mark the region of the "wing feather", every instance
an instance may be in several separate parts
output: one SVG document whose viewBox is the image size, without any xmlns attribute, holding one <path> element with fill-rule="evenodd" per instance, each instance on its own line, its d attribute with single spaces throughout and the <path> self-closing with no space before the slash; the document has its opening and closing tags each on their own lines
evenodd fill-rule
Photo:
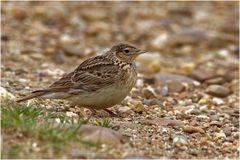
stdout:
<svg viewBox="0 0 240 160">
<path fill-rule="evenodd" d="M 114 65 L 113 62 L 106 58 L 102 56 L 97 56 L 87 60 L 82 63 L 72 72 L 64 76 L 49 87 L 50 90 L 59 91 L 68 91 L 74 94 L 77 94 L 83 92 L 88 92 L 95 91 L 106 86 L 113 84 L 116 80 L 118 73 L 118 66 Z"/>
</svg>

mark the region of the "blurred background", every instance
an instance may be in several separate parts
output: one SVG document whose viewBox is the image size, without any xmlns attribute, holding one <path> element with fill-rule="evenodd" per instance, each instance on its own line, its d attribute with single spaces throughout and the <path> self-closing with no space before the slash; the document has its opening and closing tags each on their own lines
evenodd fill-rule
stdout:
<svg viewBox="0 0 240 160">
<path fill-rule="evenodd" d="M 149 53 L 139 56 L 136 63 L 140 78 L 128 98 L 126 98 L 121 104 L 110 109 L 127 118 L 117 118 L 111 117 L 111 124 L 118 125 L 120 129 L 118 132 L 131 138 L 119 149 L 103 146 L 100 151 L 85 149 L 75 140 L 70 141 L 66 139 L 63 145 L 58 148 L 49 146 L 49 136 L 43 141 L 36 136 L 32 138 L 29 133 L 34 133 L 40 131 L 35 128 L 24 134 L 11 129 L 4 128 L 4 157 L 10 158 L 14 157 L 9 153 L 16 153 L 16 142 L 23 145 L 18 148 L 25 150 L 20 155 L 25 158 L 54 157 L 58 152 L 63 157 L 80 158 L 84 157 L 97 158 L 108 157 L 119 158 L 136 155 L 160 158 L 194 158 L 198 157 L 211 158 L 235 158 L 239 156 L 239 106 L 239 2 L 223 2 L 219 1 L 211 2 L 77 2 L 2 2 L 1 13 L 1 98 L 8 92 L 13 97 L 21 97 L 34 90 L 44 88 L 64 74 L 73 70 L 84 60 L 95 55 L 104 53 L 114 45 L 120 43 L 129 43 Z M 68 105 L 65 101 L 42 101 L 38 106 L 57 111 Z M 13 118 L 6 114 L 9 125 Z M 71 110 L 70 118 L 78 111 Z M 97 120 L 102 119 L 94 116 L 93 121 Z M 175 82 L 169 83 L 165 81 L 170 79 Z M 16 117 L 14 109 L 12 115 Z M 145 157 L 134 157 L 138 159 Z"/>
<path fill-rule="evenodd" d="M 23 70 L 34 73 L 36 69 L 56 67 L 67 71 L 73 69 L 84 59 L 94 55 L 103 53 L 113 45 L 121 42 L 133 44 L 140 48 L 148 50 L 150 54 L 139 58 L 140 64 L 139 71 L 148 74 L 163 72 L 176 72 L 184 74 L 188 74 L 200 64 L 210 61 L 215 63 L 218 56 L 222 57 L 238 56 L 239 46 L 238 48 L 239 41 L 238 37 L 239 31 L 239 2 L 3 2 L 1 11 L 2 15 L 2 33 L 1 37 L 2 43 L 2 66 L 3 72 L 6 67 Z M 217 63 L 212 66 L 218 67 Z M 141 63 L 146 67 L 141 67 Z"/>
</svg>

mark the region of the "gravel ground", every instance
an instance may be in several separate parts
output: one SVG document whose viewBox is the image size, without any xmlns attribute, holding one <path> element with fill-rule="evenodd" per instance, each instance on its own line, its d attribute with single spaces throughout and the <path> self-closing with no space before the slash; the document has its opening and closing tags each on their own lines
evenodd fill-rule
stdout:
<svg viewBox="0 0 240 160">
<path fill-rule="evenodd" d="M 114 148 L 110 145 L 104 145 L 100 148 L 87 150 L 68 147 L 62 157 L 73 158 L 104 158 L 108 157 L 116 158 L 239 158 L 239 36 L 239 2 L 233 2 L 2 2 L 1 63 L 1 86 L 15 97 L 21 97 L 34 90 L 43 88 L 49 85 L 64 74 L 72 70 L 85 59 L 94 55 L 102 53 L 115 44 L 121 42 L 133 44 L 142 49 L 149 50 L 148 54 L 143 55 L 136 60 L 139 73 L 139 78 L 136 86 L 131 93 L 122 103 L 110 108 L 122 117 L 110 117 L 111 125 L 119 128 L 118 133 L 124 138 L 124 142 L 118 143 Z M 33 100 L 32 103 L 36 103 L 43 107 L 65 113 L 67 116 L 90 115 L 88 109 L 70 108 L 67 102 L 59 100 Z M 100 120 L 101 116 L 94 116 L 92 121 Z M 41 148 L 34 154 L 41 157 Z M 109 138 L 114 143 L 116 138 Z M 8 140 L 13 138 L 10 133 Z"/>
</svg>

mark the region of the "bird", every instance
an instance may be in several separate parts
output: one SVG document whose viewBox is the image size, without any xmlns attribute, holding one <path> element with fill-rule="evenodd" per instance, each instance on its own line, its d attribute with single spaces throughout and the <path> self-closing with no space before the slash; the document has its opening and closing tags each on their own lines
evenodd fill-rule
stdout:
<svg viewBox="0 0 240 160">
<path fill-rule="evenodd" d="M 105 110 L 110 114 L 114 114 L 109 108 L 121 102 L 129 93 L 134 86 L 137 80 L 137 72 L 135 62 L 136 57 L 147 52 L 128 44 L 121 43 L 116 45 L 115 45 L 109 50 L 103 54 L 95 56 L 85 60 L 73 71 L 65 75 L 61 78 L 53 83 L 48 87 L 44 89 L 38 90 L 33 91 L 31 94 L 16 101 L 18 103 L 34 98 L 51 99 L 62 99 L 67 100 L 70 104 L 75 106 L 87 108 L 96 114 L 96 110 Z"/>
</svg>

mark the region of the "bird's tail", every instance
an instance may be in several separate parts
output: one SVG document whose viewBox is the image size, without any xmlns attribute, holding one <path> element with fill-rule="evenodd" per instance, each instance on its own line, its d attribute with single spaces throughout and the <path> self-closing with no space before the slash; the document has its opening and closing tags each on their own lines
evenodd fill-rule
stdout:
<svg viewBox="0 0 240 160">
<path fill-rule="evenodd" d="M 16 102 L 19 103 L 30 99 L 40 97 L 46 94 L 46 93 L 50 93 L 49 92 L 48 90 L 35 90 L 37 91 L 33 91 L 31 95 L 27 96 L 17 100 Z"/>
</svg>

